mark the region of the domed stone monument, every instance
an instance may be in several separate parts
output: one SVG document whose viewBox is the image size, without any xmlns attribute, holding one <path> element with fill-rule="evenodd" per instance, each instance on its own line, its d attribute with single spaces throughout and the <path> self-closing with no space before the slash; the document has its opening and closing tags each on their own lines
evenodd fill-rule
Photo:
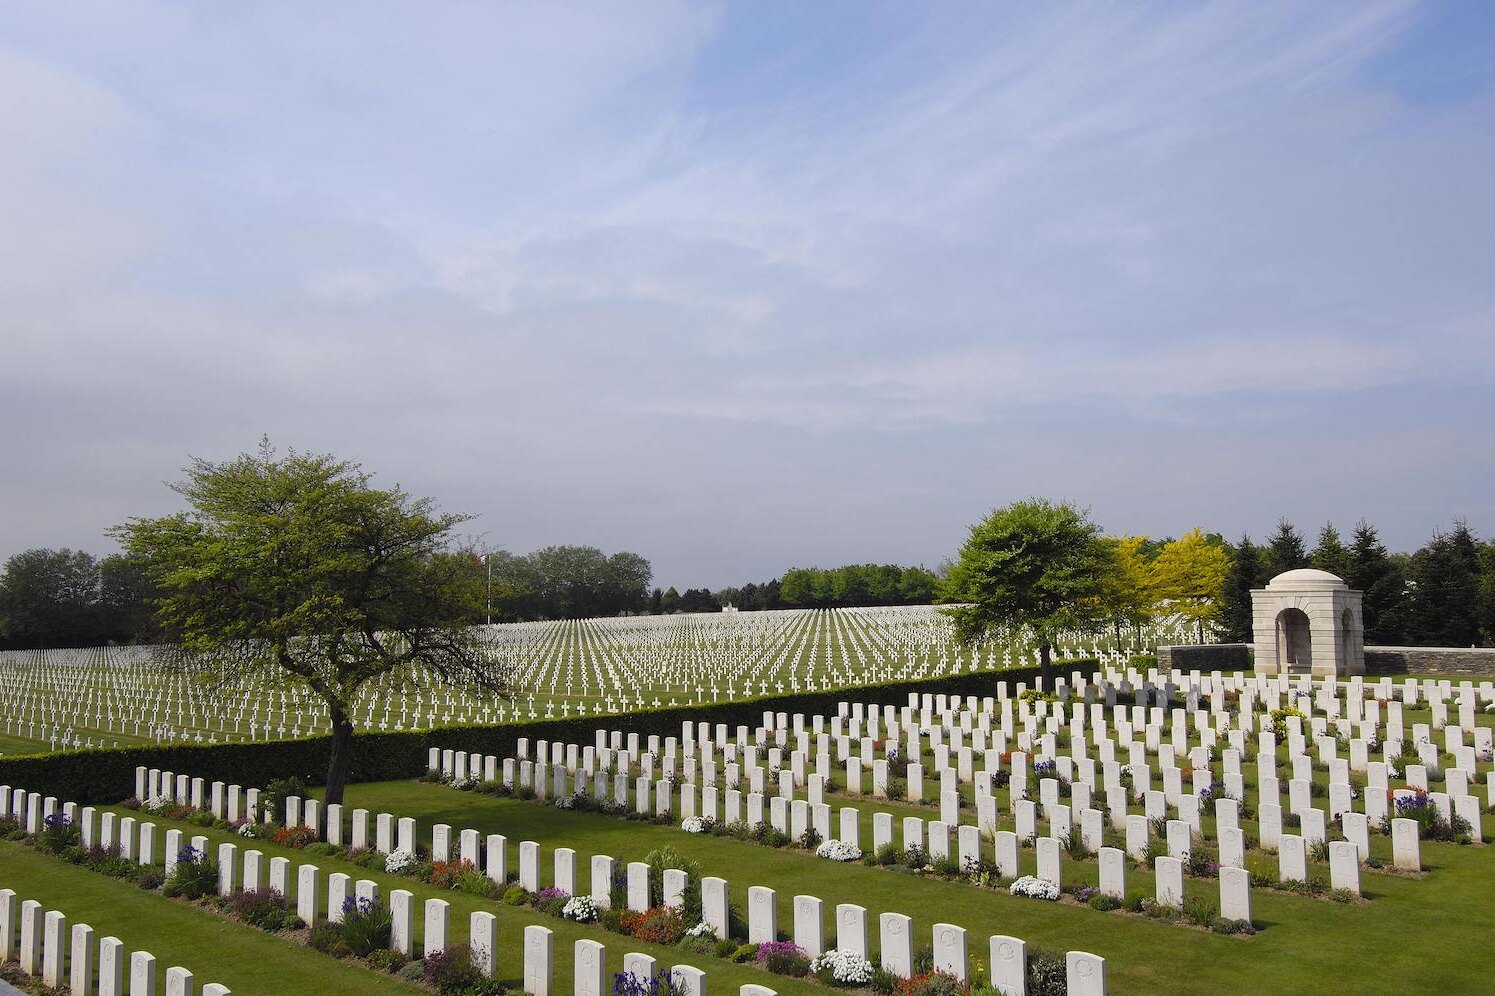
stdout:
<svg viewBox="0 0 1495 996">
<path fill-rule="evenodd" d="M 1351 590 L 1342 578 L 1322 570 L 1306 568 L 1286 571 L 1273 578 L 1264 589 L 1252 590 L 1255 672 L 1265 674 L 1311 674 L 1317 676 L 1363 675 L 1365 671 L 1361 591 Z"/>
</svg>

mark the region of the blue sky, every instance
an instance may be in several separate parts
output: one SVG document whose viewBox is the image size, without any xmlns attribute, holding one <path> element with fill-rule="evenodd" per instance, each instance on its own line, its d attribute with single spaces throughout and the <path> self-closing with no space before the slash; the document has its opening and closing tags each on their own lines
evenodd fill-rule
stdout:
<svg viewBox="0 0 1495 996">
<path fill-rule="evenodd" d="M 0 12 L 0 291 L 3 324 L 0 556 L 40 544 L 105 550 L 108 524 L 174 507 L 165 487 L 191 455 L 226 459 L 259 439 L 357 458 L 380 476 L 468 513 L 493 547 L 582 542 L 649 555 L 661 584 L 715 586 L 771 576 L 792 565 L 867 560 L 938 564 L 990 507 L 1033 494 L 1077 499 L 1112 533 L 1177 534 L 1194 525 L 1260 536 L 1286 515 L 1307 531 L 1366 518 L 1400 549 L 1463 516 L 1482 536 L 1495 532 L 1495 251 L 1495 8 L 1488 4 L 795 5 L 644 3 L 606 5 L 13 5 Z"/>
</svg>

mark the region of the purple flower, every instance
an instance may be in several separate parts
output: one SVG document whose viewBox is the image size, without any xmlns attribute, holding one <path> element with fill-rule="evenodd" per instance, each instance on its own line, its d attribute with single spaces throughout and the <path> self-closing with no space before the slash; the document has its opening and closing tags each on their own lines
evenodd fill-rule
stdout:
<svg viewBox="0 0 1495 996">
<path fill-rule="evenodd" d="M 190 845 L 181 849 L 176 860 L 180 863 L 193 863 L 201 860 L 203 856 L 202 852 Z"/>
<path fill-rule="evenodd" d="M 791 941 L 772 941 L 761 943 L 758 947 L 756 959 L 761 962 L 766 962 L 772 955 L 803 956 L 805 951 Z"/>
<path fill-rule="evenodd" d="M 553 886 L 542 889 L 537 895 L 537 899 L 542 902 L 558 899 L 570 898 L 570 894 L 565 890 Z"/>
</svg>

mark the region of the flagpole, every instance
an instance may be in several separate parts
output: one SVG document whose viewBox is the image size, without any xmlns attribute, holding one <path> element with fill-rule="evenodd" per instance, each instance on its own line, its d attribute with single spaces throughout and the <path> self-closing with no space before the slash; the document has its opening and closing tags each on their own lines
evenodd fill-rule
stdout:
<svg viewBox="0 0 1495 996">
<path fill-rule="evenodd" d="M 484 560 L 486 571 L 485 599 L 486 619 L 486 624 L 491 626 L 491 560 L 488 554 L 484 553 Z"/>
</svg>

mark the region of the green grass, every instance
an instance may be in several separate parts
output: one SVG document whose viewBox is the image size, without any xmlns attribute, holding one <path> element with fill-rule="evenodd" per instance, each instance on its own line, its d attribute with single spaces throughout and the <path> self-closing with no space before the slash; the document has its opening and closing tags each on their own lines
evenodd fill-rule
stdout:
<svg viewBox="0 0 1495 996">
<path fill-rule="evenodd" d="M 507 835 L 513 868 L 520 839 L 542 842 L 542 882 L 549 882 L 551 848 L 564 845 L 577 849 L 580 870 L 596 852 L 633 860 L 666 843 L 731 882 L 733 901 L 742 902 L 749 885 L 767 885 L 779 891 L 779 929 L 791 930 L 790 901 L 797 893 L 819 896 L 831 911 L 838 901 L 864 905 L 872 915 L 892 910 L 914 916 L 919 938 L 926 942 L 935 921 L 950 922 L 970 930 L 972 961 L 986 962 L 986 937 L 997 932 L 1019 936 L 1031 945 L 1057 950 L 1084 949 L 1107 958 L 1112 992 L 1242 993 L 1327 992 L 1399 993 L 1436 990 L 1469 991 L 1484 979 L 1490 895 L 1495 895 L 1495 849 L 1423 842 L 1424 879 L 1363 872 L 1361 885 L 1371 902 L 1350 905 L 1259 889 L 1252 892 L 1253 918 L 1265 929 L 1255 937 L 1225 937 L 1135 917 L 1012 897 L 1002 892 L 857 865 L 836 866 L 802 852 L 780 851 L 659 826 L 466 793 L 434 785 L 398 782 L 352 786 L 346 804 L 416 818 L 424 841 L 435 822 Z M 1097 883 L 1098 865 L 1065 860 L 1065 882 Z M 1128 868 L 1128 891 L 1151 894 L 1152 878 Z M 1219 899 L 1215 883 L 1190 879 L 1185 893 Z M 718 962 L 700 965 L 712 973 Z"/>
<path fill-rule="evenodd" d="M 96 937 L 115 936 L 123 941 L 127 951 L 147 950 L 156 956 L 161 980 L 167 967 L 179 965 L 193 972 L 198 985 L 220 981 L 240 996 L 298 993 L 340 994 L 413 992 L 411 987 L 389 975 L 381 975 L 231 921 L 207 911 L 142 891 L 132 883 L 109 878 L 15 843 L 0 841 L 0 884 L 16 891 L 21 899 L 39 899 L 47 909 L 59 909 L 69 917 L 69 924 L 87 923 L 94 927 Z"/>
</svg>

